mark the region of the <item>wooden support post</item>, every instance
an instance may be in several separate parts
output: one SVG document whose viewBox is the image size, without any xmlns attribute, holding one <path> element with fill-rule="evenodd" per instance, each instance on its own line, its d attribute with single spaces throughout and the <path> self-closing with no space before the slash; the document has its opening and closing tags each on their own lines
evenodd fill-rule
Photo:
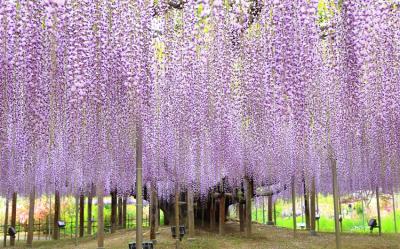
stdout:
<svg viewBox="0 0 400 249">
<path fill-rule="evenodd" d="M 244 203 L 241 202 L 243 201 L 239 201 L 238 205 L 239 207 L 239 214 L 240 228 L 240 232 L 245 232 L 245 210 Z"/>
<path fill-rule="evenodd" d="M 104 249 L 104 196 L 103 198 L 104 191 L 102 183 L 98 183 L 96 192 L 97 194 L 97 227 L 97 249 Z"/>
<path fill-rule="evenodd" d="M 220 235 L 224 235 L 225 233 L 224 229 L 225 223 L 225 195 L 223 194 L 222 193 L 219 199 L 219 233 Z"/>
<path fill-rule="evenodd" d="M 274 213 L 274 224 L 276 227 L 277 223 L 277 218 L 276 207 L 276 203 L 275 201 L 273 205 Z"/>
<path fill-rule="evenodd" d="M 142 225 L 143 219 L 143 199 L 142 186 L 143 188 L 142 179 L 142 133 L 141 120 L 137 123 L 136 148 L 136 249 L 143 249 L 142 242 L 143 244 L 143 223 Z"/>
<path fill-rule="evenodd" d="M 35 198 L 35 187 L 33 187 L 30 194 L 29 199 L 29 207 L 28 222 L 28 226 L 27 243 L 27 247 L 32 247 L 33 242 L 34 230 L 34 216 Z"/>
<path fill-rule="evenodd" d="M 246 237 L 250 237 L 251 236 L 252 224 L 251 218 L 252 214 L 251 215 L 252 209 L 252 199 L 253 185 L 250 179 L 246 178 L 245 180 L 246 184 L 246 207 L 245 211 L 246 229 Z"/>
<path fill-rule="evenodd" d="M 262 196 L 262 223 L 265 224 L 265 196 Z"/>
<path fill-rule="evenodd" d="M 396 210 L 396 201 L 394 192 L 392 190 L 392 197 L 393 211 L 394 221 L 394 225 L 395 233 L 397 233 L 397 225 Z"/>
<path fill-rule="evenodd" d="M 316 191 L 316 212 L 318 213 L 319 217 L 316 222 L 317 222 L 317 230 L 319 233 L 319 222 L 320 218 L 319 203 L 318 198 L 318 194 Z"/>
<path fill-rule="evenodd" d="M 83 194 L 80 195 L 79 208 L 80 209 L 79 216 L 79 237 L 83 237 L 84 235 L 84 225 L 85 221 L 84 216 L 84 206 L 85 198 Z"/>
<path fill-rule="evenodd" d="M 123 201 L 122 196 L 119 196 L 118 199 L 118 227 L 119 229 L 123 227 Z"/>
<path fill-rule="evenodd" d="M 303 177 L 303 182 L 304 198 L 305 216 L 306 230 L 310 230 L 310 212 L 309 201 L 309 197 L 308 190 L 306 188 L 306 181 Z"/>
<path fill-rule="evenodd" d="M 381 233 L 382 229 L 381 216 L 380 212 L 380 208 L 379 193 L 379 188 L 377 185 L 376 189 L 376 193 L 377 207 L 378 224 L 379 226 L 378 225 L 379 236 L 381 236 L 382 232 Z"/>
<path fill-rule="evenodd" d="M 16 228 L 16 214 L 17 198 L 17 193 L 15 192 L 14 191 L 12 200 L 11 217 L 11 222 L 10 222 L 12 227 Z M 10 237 L 10 246 L 15 246 L 15 238 Z"/>
<path fill-rule="evenodd" d="M 116 191 L 112 191 L 114 192 L 111 192 L 111 233 L 115 233 L 117 226 L 117 195 Z"/>
<path fill-rule="evenodd" d="M 60 195 L 58 190 L 56 190 L 55 193 L 54 214 L 53 225 L 53 238 L 54 240 L 58 240 L 60 237 L 60 230 L 58 226 L 58 222 L 60 219 Z"/>
<path fill-rule="evenodd" d="M 157 208 L 157 195 L 156 188 L 154 183 L 152 183 L 151 190 L 150 209 L 150 240 L 156 241 L 156 226 Z"/>
<path fill-rule="evenodd" d="M 310 200 L 310 206 L 311 210 L 310 211 L 310 234 L 314 236 L 316 235 L 316 201 L 316 196 L 315 183 L 315 179 L 313 176 L 312 181 L 311 191 Z"/>
<path fill-rule="evenodd" d="M 213 196 L 211 196 L 211 200 L 210 213 L 210 229 L 212 232 L 215 228 L 215 200 Z"/>
<path fill-rule="evenodd" d="M 339 214 L 339 190 L 338 186 L 337 177 L 336 158 L 335 160 L 332 154 L 330 158 L 331 163 L 332 177 L 332 183 L 333 193 L 334 207 L 335 227 L 336 248 L 337 249 L 341 249 L 340 229 Z"/>
<path fill-rule="evenodd" d="M 189 187 L 188 191 L 187 192 L 187 206 L 188 224 L 188 237 L 189 239 L 193 239 L 195 236 L 195 231 L 194 212 L 194 201 L 193 190 Z"/>
<path fill-rule="evenodd" d="M 127 201 L 128 197 L 126 194 L 123 199 L 123 228 L 126 229 L 127 227 Z"/>
<path fill-rule="evenodd" d="M 92 184 L 92 188 L 89 194 L 88 198 L 87 219 L 87 234 L 90 235 L 92 234 L 92 221 L 93 217 L 92 212 L 93 199 L 94 193 L 93 185 Z"/>
<path fill-rule="evenodd" d="M 268 220 L 267 225 L 274 225 L 273 218 L 273 204 L 272 195 L 268 195 Z"/>
<path fill-rule="evenodd" d="M 295 238 L 296 236 L 297 226 L 296 217 L 297 219 L 296 208 L 296 201 L 295 184 L 295 180 L 293 175 L 291 184 L 292 192 L 292 204 L 293 222 L 293 232 Z"/>
<path fill-rule="evenodd" d="M 5 205 L 5 210 L 4 225 L 3 223 L 4 227 L 2 228 L 4 228 L 3 232 L 4 236 L 3 241 L 3 247 L 6 247 L 7 245 L 7 235 L 8 221 L 9 205 L 9 198 L 7 195 Z"/>
<path fill-rule="evenodd" d="M 175 215 L 174 218 L 176 230 L 176 249 L 179 249 L 180 247 L 179 231 L 180 223 L 180 217 L 179 219 L 180 211 L 179 201 L 180 199 L 180 195 L 178 183 L 176 183 L 175 189 L 175 193 L 174 214 Z"/>
<path fill-rule="evenodd" d="M 80 195 L 76 194 L 75 199 L 75 246 L 79 245 L 78 244 L 78 227 L 79 225 L 78 226 L 79 219 L 78 221 L 79 217 L 79 196 Z"/>
</svg>

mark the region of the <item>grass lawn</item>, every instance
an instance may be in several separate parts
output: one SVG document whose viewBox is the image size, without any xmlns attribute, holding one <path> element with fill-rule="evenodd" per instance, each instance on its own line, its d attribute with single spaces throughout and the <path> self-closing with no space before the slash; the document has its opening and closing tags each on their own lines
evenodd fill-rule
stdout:
<svg viewBox="0 0 400 249">
<path fill-rule="evenodd" d="M 285 228 L 270 227 L 263 225 L 255 224 L 253 227 L 253 233 L 251 238 L 246 238 L 238 231 L 239 225 L 235 222 L 228 222 L 226 225 L 226 236 L 219 236 L 216 232 L 198 231 L 195 241 L 189 241 L 185 238 L 181 244 L 182 249 L 262 249 L 290 249 L 294 248 L 315 249 L 331 249 L 335 248 L 335 238 L 333 233 L 322 233 L 317 236 L 309 236 L 306 231 L 298 231 L 297 237 L 293 238 L 293 231 Z M 400 235 L 394 234 L 385 234 L 380 237 L 375 235 L 357 234 L 342 234 L 343 248 L 360 249 L 400 249 Z M 97 249 L 96 239 L 90 237 L 78 240 L 78 246 L 75 247 L 74 240 L 67 239 L 56 242 L 50 241 L 35 241 L 33 248 L 54 249 L 72 249 L 76 248 L 83 249 Z M 125 231 L 121 230 L 114 234 L 106 236 L 105 247 L 108 249 L 128 249 L 128 242 L 133 240 L 135 235 L 135 230 Z M 161 249 L 171 249 L 175 248 L 175 242 L 170 236 L 170 232 L 169 227 L 162 227 L 158 236 L 158 243 L 156 248 Z M 148 230 L 145 230 L 145 237 L 148 238 Z M 19 248 L 24 248 L 24 244 L 20 244 Z"/>
</svg>

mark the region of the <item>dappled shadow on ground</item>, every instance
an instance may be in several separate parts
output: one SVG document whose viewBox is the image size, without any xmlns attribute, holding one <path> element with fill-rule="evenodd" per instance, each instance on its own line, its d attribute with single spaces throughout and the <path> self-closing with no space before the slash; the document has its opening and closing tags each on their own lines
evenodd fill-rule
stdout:
<svg viewBox="0 0 400 249">
<path fill-rule="evenodd" d="M 210 231 L 206 229 L 198 229 L 196 233 L 196 237 L 193 241 L 189 241 L 185 238 L 181 243 L 181 249 L 283 249 L 335 249 L 335 238 L 333 233 L 322 233 L 315 236 L 311 236 L 305 231 L 298 231 L 295 239 L 292 230 L 257 224 L 253 225 L 253 232 L 251 238 L 246 238 L 244 234 L 239 232 L 239 224 L 236 222 L 227 222 L 225 229 L 226 234 L 223 236 L 219 236 L 217 231 Z M 384 234 L 383 236 L 359 234 L 342 234 L 343 249 L 400 249 L 400 235 L 390 234 Z M 58 242 L 45 241 L 35 243 L 33 248 L 54 249 L 72 249 L 76 248 L 83 249 L 97 249 L 97 244 L 94 237 L 87 237 L 78 241 L 78 246 L 74 246 L 74 240 L 62 240 Z M 105 245 L 107 249 L 128 249 L 128 242 L 134 240 L 135 234 L 135 230 L 126 231 L 122 230 L 106 237 Z M 169 227 L 162 227 L 158 236 L 156 249 L 175 249 L 175 242 L 171 237 Z M 145 231 L 145 239 L 149 236 L 148 231 Z M 16 248 L 25 248 L 21 246 Z"/>
</svg>

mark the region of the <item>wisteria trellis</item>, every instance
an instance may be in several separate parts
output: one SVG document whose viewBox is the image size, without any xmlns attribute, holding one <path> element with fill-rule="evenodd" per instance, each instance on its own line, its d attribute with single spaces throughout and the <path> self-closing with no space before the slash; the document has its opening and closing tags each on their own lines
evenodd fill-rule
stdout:
<svg viewBox="0 0 400 249">
<path fill-rule="evenodd" d="M 331 188 L 327 149 L 332 147 L 338 162 L 339 182 L 341 193 L 380 187 L 389 192 L 400 187 L 400 8 L 398 2 L 389 0 L 355 0 L 338 2 L 327 0 L 282 0 L 224 1 L 188 0 L 179 8 L 170 8 L 168 1 L 130 0 L 57 0 L 50 1 L 0 0 L 0 195 L 9 195 L 14 192 L 29 193 L 33 185 L 38 193 L 89 191 L 92 183 L 103 182 L 106 193 L 115 188 L 121 193 L 131 192 L 135 183 L 135 127 L 137 122 L 142 123 L 144 180 L 147 184 L 157 182 L 161 195 L 173 192 L 176 181 L 183 187 L 192 186 L 203 195 L 225 177 L 232 186 L 239 186 L 244 176 L 252 177 L 256 186 L 271 184 L 288 185 L 293 175 L 298 180 L 316 178 L 318 191 L 329 192 Z"/>
</svg>

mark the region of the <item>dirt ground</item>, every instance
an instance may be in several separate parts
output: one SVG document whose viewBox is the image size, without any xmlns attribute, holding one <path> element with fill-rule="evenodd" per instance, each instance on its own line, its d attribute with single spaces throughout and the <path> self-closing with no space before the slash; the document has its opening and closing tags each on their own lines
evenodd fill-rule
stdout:
<svg viewBox="0 0 400 249">
<path fill-rule="evenodd" d="M 333 233 L 321 233 L 316 236 L 310 236 L 306 231 L 298 231 L 296 238 L 293 237 L 293 231 L 283 228 L 279 228 L 263 225 L 254 225 L 251 238 L 245 238 L 239 231 L 239 224 L 230 221 L 226 225 L 226 235 L 220 237 L 217 232 L 199 231 L 198 229 L 195 240 L 188 241 L 185 237 L 181 244 L 180 249 L 297 249 L 335 249 L 335 238 Z M 400 234 L 385 234 L 381 236 L 374 235 L 350 234 L 342 234 L 342 248 L 361 249 L 400 249 Z M 54 249 L 97 249 L 97 244 L 95 238 L 88 237 L 78 240 L 78 246 L 74 246 L 74 240 L 67 239 L 56 242 L 52 241 L 35 241 L 33 248 Z M 128 243 L 134 239 L 135 235 L 135 231 L 119 231 L 114 234 L 106 236 L 105 244 L 105 248 L 110 249 L 128 249 Z M 156 249 L 175 249 L 175 242 L 171 237 L 169 227 L 161 227 L 157 240 Z M 145 239 L 149 236 L 148 231 L 145 232 Z M 18 248 L 25 248 L 22 243 Z"/>
</svg>

